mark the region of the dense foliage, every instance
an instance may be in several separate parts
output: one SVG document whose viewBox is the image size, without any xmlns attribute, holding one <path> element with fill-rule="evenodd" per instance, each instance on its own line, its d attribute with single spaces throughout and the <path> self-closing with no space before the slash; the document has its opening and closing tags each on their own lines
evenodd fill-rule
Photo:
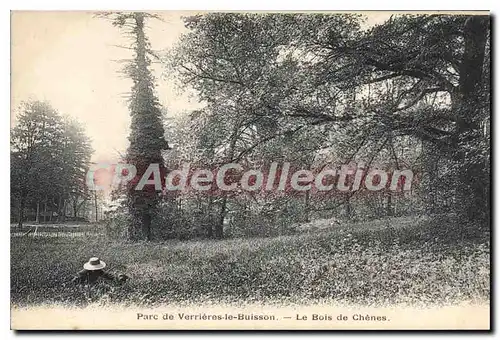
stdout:
<svg viewBox="0 0 500 340">
<path fill-rule="evenodd" d="M 302 168 L 318 167 L 328 163 L 339 164 L 364 162 L 370 166 L 394 169 L 409 168 L 419 175 L 414 190 L 409 197 L 387 193 L 367 197 L 356 193 L 314 201 L 307 195 L 300 197 L 217 197 L 183 197 L 183 212 L 208 209 L 194 225 L 207 224 L 215 226 L 217 237 L 248 224 L 256 229 L 266 223 L 290 225 L 289 217 L 295 222 L 317 218 L 356 218 L 455 212 L 467 220 L 478 219 L 487 227 L 489 218 L 489 140 L 490 136 L 489 71 L 489 18 L 484 16 L 438 15 L 397 15 L 379 25 L 367 29 L 361 16 L 348 14 L 255 14 L 209 13 L 185 18 L 186 33 L 168 56 L 168 72 L 176 72 L 181 88 L 192 87 L 206 106 L 167 126 L 167 132 L 178 147 L 167 161 L 174 166 L 187 161 L 215 166 L 230 161 L 237 161 L 250 167 L 258 168 L 270 161 L 289 161 Z M 212 236 L 210 228 L 205 234 Z"/>
<path fill-rule="evenodd" d="M 62 116 L 46 102 L 34 101 L 28 101 L 21 105 L 17 119 L 17 124 L 13 129 L 11 135 L 11 218 L 21 225 L 25 219 L 29 218 L 38 222 L 56 219 L 63 222 L 67 217 L 88 219 L 85 205 L 90 198 L 90 193 L 87 189 L 85 181 L 92 151 L 89 140 L 81 126 L 78 122 Z"/>
</svg>

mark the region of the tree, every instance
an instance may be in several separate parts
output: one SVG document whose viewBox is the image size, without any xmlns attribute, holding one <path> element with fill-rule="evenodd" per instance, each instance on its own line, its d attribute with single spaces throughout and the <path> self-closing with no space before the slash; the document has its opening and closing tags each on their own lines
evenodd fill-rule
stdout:
<svg viewBox="0 0 500 340">
<path fill-rule="evenodd" d="M 66 213 L 66 204 L 71 194 L 76 195 L 84 195 L 84 180 L 92 151 L 89 140 L 84 131 L 77 122 L 61 117 L 58 112 L 47 103 L 38 101 L 28 101 L 21 104 L 17 125 L 13 129 L 11 136 L 11 178 L 12 206 L 17 207 L 18 213 L 17 221 L 20 227 L 23 223 L 26 208 L 32 208 L 36 211 L 35 220 L 40 223 L 41 204 L 43 201 L 45 214 L 49 204 L 56 206 L 60 220 L 63 221 Z"/>
<path fill-rule="evenodd" d="M 301 44 L 303 37 L 302 31 L 304 24 L 311 28 L 310 16 L 296 14 L 292 15 L 226 14 L 213 14 L 186 18 L 186 27 L 191 30 L 184 35 L 170 57 L 172 66 L 177 70 L 183 85 L 189 84 L 195 89 L 206 106 L 195 118 L 193 124 L 199 126 L 200 149 L 210 147 L 218 162 L 241 162 L 253 166 L 276 160 L 291 160 L 297 165 L 311 166 L 315 158 L 315 152 L 327 143 L 325 131 L 309 120 L 300 121 L 306 111 L 293 107 L 302 102 L 332 102 L 331 93 L 320 99 L 314 98 L 317 89 L 309 73 L 312 61 L 304 61 L 308 53 Z M 348 36 L 351 31 L 356 32 L 355 16 L 341 15 L 334 18 L 329 24 L 339 32 Z M 222 238 L 224 220 L 228 212 L 228 196 L 223 192 L 219 202 L 219 217 L 215 225 L 215 235 Z M 257 204 L 270 206 L 271 199 L 276 202 L 274 212 L 284 206 L 282 198 L 270 197 Z M 304 200 L 304 216 L 308 216 L 309 198 L 307 194 Z M 320 16 L 320 23 L 332 17 Z M 253 204 L 257 202 L 255 195 L 251 195 Z M 231 197 L 232 203 L 237 203 L 237 198 Z M 294 201 L 301 198 L 290 198 Z"/>
<path fill-rule="evenodd" d="M 469 219 L 487 215 L 489 165 L 487 156 L 489 148 L 484 126 L 489 119 L 489 93 L 487 89 L 489 81 L 486 70 L 489 60 L 487 49 L 489 36 L 489 18 L 485 16 L 464 16 L 424 15 L 393 18 L 369 31 L 359 40 L 346 43 L 331 39 L 318 44 L 329 50 L 328 57 L 346 60 L 341 74 L 334 74 L 333 81 L 339 81 L 343 74 L 349 74 L 356 87 L 388 81 L 399 84 L 398 94 L 390 101 L 384 100 L 367 108 L 391 131 L 399 135 L 410 135 L 418 138 L 432 149 L 426 151 L 431 155 L 437 153 L 447 157 L 453 164 L 454 174 L 459 179 L 456 183 L 456 212 Z M 442 104 L 424 108 L 420 105 L 430 97 L 438 95 Z M 437 163 L 437 157 L 430 157 L 429 164 Z M 387 98 L 383 92 L 381 98 Z M 434 179 L 436 174 L 430 174 Z"/>
<path fill-rule="evenodd" d="M 455 201 L 455 211 L 469 218 L 477 216 L 474 212 L 487 212 L 489 179 L 489 18 L 481 16 L 403 15 L 391 18 L 382 24 L 366 30 L 361 29 L 360 16 L 311 14 L 209 14 L 186 19 L 186 25 L 191 31 L 186 34 L 177 49 L 181 78 L 193 86 L 205 102 L 221 105 L 241 92 L 249 110 L 243 111 L 258 120 L 274 122 L 280 131 L 299 123 L 310 129 L 322 125 L 344 137 L 336 143 L 350 143 L 354 155 L 365 146 L 374 145 L 372 159 L 406 137 L 415 142 L 414 150 L 422 145 L 426 165 L 436 165 L 439 159 L 450 171 L 446 175 L 458 178 L 450 192 Z M 353 130 L 364 132 L 358 135 L 361 146 L 344 132 Z M 432 188 L 444 172 L 430 174 Z"/>
<path fill-rule="evenodd" d="M 132 13 L 106 13 L 106 17 L 112 20 L 112 24 L 123 29 L 132 42 L 131 48 L 135 54 L 125 67 L 124 72 L 133 82 L 132 88 L 129 99 L 129 109 L 132 120 L 126 159 L 127 163 L 135 166 L 137 170 L 136 178 L 129 183 L 127 190 L 127 203 L 132 220 L 128 235 L 131 240 L 142 238 L 146 240 L 151 240 L 151 223 L 156 211 L 159 200 L 158 192 L 153 185 L 146 185 L 143 190 L 135 190 L 136 185 L 150 164 L 158 164 L 163 178 L 165 171 L 162 151 L 169 149 L 164 137 L 164 130 L 162 122 L 162 115 L 159 102 L 154 92 L 154 80 L 150 70 L 150 56 L 154 55 L 145 33 L 145 20 L 156 16 L 139 12 Z"/>
<path fill-rule="evenodd" d="M 59 176 L 64 183 L 60 190 L 61 196 L 60 201 L 64 203 L 59 205 L 60 210 L 59 215 L 60 221 L 64 221 L 66 212 L 66 205 L 69 200 L 72 205 L 72 209 L 73 217 L 76 218 L 78 213 L 82 206 L 90 197 L 86 189 L 85 178 L 89 168 L 90 158 L 93 151 L 91 148 L 89 139 L 85 134 L 84 130 L 77 121 L 71 119 L 67 116 L 64 120 L 64 131 L 62 139 L 60 141 L 62 149 L 61 160 L 63 170 Z"/>
<path fill-rule="evenodd" d="M 53 165 L 60 161 L 58 157 L 61 150 L 59 143 L 62 136 L 62 121 L 60 116 L 47 102 L 31 101 L 22 103 L 17 125 L 13 130 L 11 136 L 11 165 L 12 183 L 11 188 L 12 196 L 17 198 L 18 216 L 18 224 L 21 228 L 24 218 L 25 207 L 34 201 L 39 202 L 44 195 L 55 194 L 53 190 L 59 180 L 55 173 Z"/>
</svg>

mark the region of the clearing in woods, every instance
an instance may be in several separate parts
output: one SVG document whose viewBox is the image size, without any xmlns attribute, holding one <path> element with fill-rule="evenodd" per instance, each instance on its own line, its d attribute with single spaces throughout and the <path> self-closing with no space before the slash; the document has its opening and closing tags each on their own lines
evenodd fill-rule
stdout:
<svg viewBox="0 0 500 340">
<path fill-rule="evenodd" d="M 11 296 L 13 306 L 59 303 L 82 306 L 96 302 L 104 304 L 122 303 L 156 305 L 175 302 L 239 302 L 250 301 L 288 303 L 310 303 L 321 300 L 332 300 L 339 303 L 381 305 L 397 303 L 420 304 L 446 304 L 461 301 L 485 302 L 489 300 L 490 284 L 489 234 L 476 232 L 475 227 L 456 229 L 457 223 L 447 218 L 392 218 L 372 222 L 314 228 L 314 223 L 301 229 L 299 234 L 269 238 L 264 238 L 136 243 L 112 241 L 103 237 L 45 238 L 32 238 L 29 242 L 23 237 L 11 237 Z M 124 272 L 132 278 L 122 286 L 102 285 L 91 290 L 70 283 L 71 278 L 91 256 L 98 256 L 105 260 L 111 272 Z"/>
</svg>

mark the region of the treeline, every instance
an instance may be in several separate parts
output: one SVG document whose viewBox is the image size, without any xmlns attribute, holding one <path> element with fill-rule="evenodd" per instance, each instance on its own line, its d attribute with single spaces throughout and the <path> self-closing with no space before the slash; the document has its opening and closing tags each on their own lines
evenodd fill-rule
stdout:
<svg viewBox="0 0 500 340">
<path fill-rule="evenodd" d="M 386 216 L 448 213 L 457 217 L 462 227 L 488 226 L 490 212 L 490 18 L 486 16 L 451 15 L 397 15 L 379 25 L 366 28 L 362 15 L 344 14 L 275 14 L 213 13 L 184 17 L 186 32 L 164 58 L 152 51 L 146 35 L 146 20 L 157 19 L 156 15 L 126 12 L 102 14 L 130 39 L 133 57 L 126 60 L 124 72 L 133 82 L 129 105 L 131 120 L 130 144 L 124 161 L 135 166 L 140 179 L 149 163 L 160 163 L 161 174 L 180 167 L 184 161 L 208 169 L 216 169 L 223 164 L 235 162 L 250 170 L 272 162 L 290 162 L 295 168 L 316 169 L 325 164 L 365 163 L 367 168 L 410 169 L 419 174 L 419 184 L 408 197 L 385 191 L 375 195 L 360 195 L 359 191 L 318 200 L 310 195 L 255 195 L 246 191 L 235 195 L 200 195 L 192 192 L 161 198 L 154 187 L 138 192 L 132 183 L 113 194 L 123 205 L 115 213 L 111 229 L 127 235 L 129 239 L 216 237 L 247 235 L 268 235 L 292 232 L 295 225 L 317 219 L 368 219 Z M 181 88 L 195 93 L 203 108 L 164 121 L 154 89 L 154 79 L 150 71 L 150 59 L 162 62 L 168 75 L 176 78 Z"/>
<path fill-rule="evenodd" d="M 16 221 L 20 227 L 24 221 L 45 222 L 63 222 L 67 219 L 88 221 L 89 209 L 95 203 L 94 193 L 88 191 L 85 184 L 85 178 L 89 164 L 92 151 L 89 138 L 85 135 L 85 131 L 77 121 L 62 116 L 46 102 L 38 101 L 27 101 L 20 106 L 17 118 L 17 123 L 11 132 L 11 221 Z"/>
<path fill-rule="evenodd" d="M 119 208 L 110 215 L 110 229 L 131 239 L 215 237 L 292 233 L 296 225 L 319 219 L 349 220 L 420 214 L 454 214 L 464 227 L 488 226 L 490 210 L 490 18 L 486 16 L 452 15 L 397 15 L 379 25 L 367 28 L 362 15 L 344 14 L 277 14 L 211 13 L 183 18 L 187 31 L 165 57 L 151 50 L 146 32 L 146 21 L 158 19 L 156 15 L 134 12 L 101 14 L 129 38 L 132 58 L 125 60 L 123 73 L 133 81 L 129 102 L 131 121 L 130 144 L 123 161 L 135 166 L 140 179 L 150 163 L 160 163 L 161 174 L 180 167 L 185 161 L 213 171 L 225 163 L 238 163 L 247 169 L 259 168 L 266 164 L 290 162 L 297 169 L 317 169 L 325 165 L 357 164 L 363 162 L 367 168 L 380 168 L 388 170 L 411 169 L 418 179 L 407 196 L 384 190 L 368 196 L 360 190 L 326 198 L 311 196 L 309 192 L 298 195 L 261 194 L 252 192 L 212 195 L 189 192 L 161 197 L 153 186 L 141 191 L 134 190 L 134 181 L 113 193 Z M 20 223 L 29 218 L 37 221 L 85 217 L 85 206 L 91 195 L 84 184 L 91 153 L 90 142 L 77 123 L 61 116 L 45 102 L 28 102 L 23 104 L 11 138 L 11 204 L 12 218 Z M 150 70 L 151 58 L 164 64 L 166 74 L 176 79 L 181 88 L 195 93 L 203 108 L 166 119 L 155 92 L 155 80 Z"/>
</svg>

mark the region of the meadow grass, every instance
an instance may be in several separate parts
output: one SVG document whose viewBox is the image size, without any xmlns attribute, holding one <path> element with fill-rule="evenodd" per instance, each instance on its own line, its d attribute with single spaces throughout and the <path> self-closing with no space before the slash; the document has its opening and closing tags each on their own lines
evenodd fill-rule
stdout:
<svg viewBox="0 0 500 340">
<path fill-rule="evenodd" d="M 173 303 L 194 303 L 271 302 L 301 304 L 330 300 L 345 304 L 388 305 L 397 303 L 412 304 L 451 304 L 464 301 L 488 301 L 490 289 L 490 263 L 489 236 L 475 232 L 473 227 L 458 226 L 448 219 L 408 218 L 395 218 L 376 221 L 343 225 L 320 231 L 270 238 L 155 242 L 145 243 L 130 243 L 104 239 L 76 238 L 35 239 L 28 241 L 24 238 L 11 238 L 11 300 L 13 305 L 20 306 L 51 303 L 72 305 L 105 304 L 157 305 Z M 108 263 L 109 272 L 124 272 L 131 278 L 125 285 L 102 284 L 92 288 L 71 284 L 71 278 L 91 256 L 98 256 Z"/>
</svg>

